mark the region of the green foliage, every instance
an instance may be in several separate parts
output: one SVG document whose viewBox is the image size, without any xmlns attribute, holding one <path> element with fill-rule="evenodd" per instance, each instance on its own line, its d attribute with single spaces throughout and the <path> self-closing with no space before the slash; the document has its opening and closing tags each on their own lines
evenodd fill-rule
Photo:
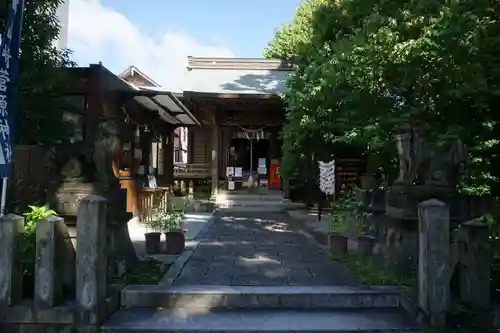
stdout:
<svg viewBox="0 0 500 333">
<path fill-rule="evenodd" d="M 156 285 L 161 279 L 167 270 L 169 265 L 163 263 L 153 259 L 149 258 L 139 262 L 135 268 L 128 272 L 127 272 L 116 282 L 121 285 Z"/>
<path fill-rule="evenodd" d="M 72 129 L 71 125 L 65 122 L 62 115 L 66 105 L 61 95 L 67 82 L 67 77 L 62 68 L 75 66 L 73 62 L 69 60 L 70 50 L 59 50 L 53 45 L 58 36 L 60 28 L 56 13 L 57 9 L 64 0 L 39 0 L 37 1 L 26 1 L 25 6 L 21 39 L 21 51 L 19 67 L 20 75 L 18 102 L 18 108 L 16 112 L 16 134 L 13 141 L 19 144 L 50 144 L 63 141 L 70 135 Z M 1 22 L 0 31 L 4 29 L 4 22 Z"/>
<path fill-rule="evenodd" d="M 500 299 L 500 216 L 497 214 L 489 214 L 482 217 L 482 220 L 488 225 L 489 231 L 489 236 L 491 259 L 491 271 L 492 293 L 492 299 L 497 303 Z"/>
<path fill-rule="evenodd" d="M 460 136 L 470 149 L 472 163 L 468 167 L 468 182 L 464 188 L 470 192 L 481 186 L 487 190 L 497 183 L 499 147 L 498 143 L 500 115 L 496 112 L 500 94 L 500 3 L 483 0 L 434 2 L 422 0 L 407 2 L 389 2 L 350 0 L 324 1 L 303 1 L 292 23 L 282 26 L 264 53 L 269 57 L 278 57 L 294 60 L 295 68 L 287 83 L 289 90 L 283 97 L 288 106 L 287 117 L 283 132 L 283 175 L 292 176 L 292 171 L 302 168 L 301 159 L 306 154 L 317 159 L 324 149 L 339 143 L 358 146 L 368 153 L 386 156 L 384 168 L 392 168 L 395 146 L 391 136 L 404 124 L 417 125 L 426 129 L 426 138 L 429 146 L 446 147 L 449 142 Z"/>
<path fill-rule="evenodd" d="M 331 260 L 342 263 L 345 268 L 358 279 L 361 284 L 373 286 L 378 285 L 396 286 L 407 287 L 415 290 L 416 286 L 417 286 L 415 278 L 408 278 L 396 272 L 389 267 L 386 267 L 381 263 L 379 258 L 375 257 L 371 257 L 355 253 L 347 253 L 340 256 L 331 256 Z"/>
<path fill-rule="evenodd" d="M 35 232 L 36 228 L 36 223 L 46 217 L 53 215 L 57 215 L 57 213 L 47 205 L 40 206 L 28 205 L 29 211 L 22 214 L 25 218 L 24 225 L 24 232 L 31 233 Z"/>
<path fill-rule="evenodd" d="M 176 211 L 171 211 L 167 213 L 166 220 L 165 218 L 163 228 L 168 231 L 170 230 L 179 229 L 181 228 L 185 218 L 185 215 L 183 210 L 179 211 L 180 210 L 174 210 Z"/>
<path fill-rule="evenodd" d="M 357 197 L 354 191 L 350 190 L 343 193 L 336 199 L 331 202 L 331 215 L 332 221 L 331 228 L 331 232 L 342 234 L 348 231 L 351 224 L 361 222 L 370 215 L 365 209 L 364 205 Z M 359 232 L 362 233 L 369 231 L 368 227 L 361 223 L 359 225 Z"/>
<path fill-rule="evenodd" d="M 51 215 L 57 215 L 57 213 L 46 205 L 42 206 L 38 206 L 30 205 L 28 211 L 22 214 L 25 218 L 24 223 L 24 231 L 20 239 L 19 248 L 21 255 L 21 260 L 23 267 L 23 279 L 27 281 L 31 288 L 34 281 L 34 274 L 36 255 L 36 224 L 42 219 Z M 33 292 L 33 290 L 24 290 L 28 295 L 27 296 Z"/>
</svg>

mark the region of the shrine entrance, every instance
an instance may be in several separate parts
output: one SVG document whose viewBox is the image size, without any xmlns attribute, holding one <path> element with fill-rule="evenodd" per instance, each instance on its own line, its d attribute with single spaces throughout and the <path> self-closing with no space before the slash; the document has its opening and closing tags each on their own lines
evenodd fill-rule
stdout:
<svg viewBox="0 0 500 333">
<path fill-rule="evenodd" d="M 230 143 L 229 152 L 229 158 L 228 165 L 242 168 L 243 172 L 247 173 L 253 170 L 258 170 L 259 166 L 259 160 L 265 159 L 269 161 L 270 153 L 269 148 L 270 144 L 269 140 L 265 139 L 253 142 L 247 139 L 233 138 Z"/>
<path fill-rule="evenodd" d="M 281 145 L 279 141 L 279 135 L 285 116 L 285 106 L 278 94 L 284 92 L 286 75 L 291 65 L 278 60 L 257 59 L 197 58 L 189 57 L 187 85 L 183 93 L 183 101 L 201 124 L 200 128 L 192 129 L 189 141 L 189 164 L 205 164 L 210 170 L 208 181 L 211 182 L 212 192 L 216 193 L 219 188 L 232 189 L 237 181 L 236 188 L 253 184 L 255 179 L 259 180 L 258 186 L 265 185 L 269 179 L 271 169 L 277 167 L 281 158 Z"/>
</svg>

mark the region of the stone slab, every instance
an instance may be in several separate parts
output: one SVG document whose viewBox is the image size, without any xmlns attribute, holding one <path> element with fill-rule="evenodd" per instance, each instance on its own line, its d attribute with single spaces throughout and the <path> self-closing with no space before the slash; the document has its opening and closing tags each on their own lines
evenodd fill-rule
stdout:
<svg viewBox="0 0 500 333">
<path fill-rule="evenodd" d="M 318 309 L 367 308 L 396 308 L 400 306 L 400 289 L 396 287 L 389 287 L 375 286 L 371 287 L 363 286 L 263 286 L 194 285 L 155 286 L 131 285 L 123 289 L 121 295 L 122 307 L 162 307 L 181 308 L 185 307 L 192 308 L 244 308 L 251 309 L 273 307 L 271 308 Z"/>
<path fill-rule="evenodd" d="M 421 332 L 416 323 L 407 317 L 403 312 L 393 309 L 360 310 L 354 311 L 317 311 L 283 310 L 276 309 L 263 311 L 238 310 L 217 312 L 200 312 L 195 309 L 184 309 L 178 310 L 147 308 L 138 308 L 134 309 L 122 309 L 116 312 L 105 324 L 102 328 L 102 332 L 112 333 L 133 332 L 223 332 L 227 333 L 234 332 L 320 332 L 345 333 L 356 332 L 360 333 L 411 332 Z"/>
<path fill-rule="evenodd" d="M 356 280 L 350 276 L 341 264 L 329 260 L 327 252 L 301 225 L 284 213 L 276 213 L 262 212 L 256 213 L 247 211 L 234 213 L 226 212 L 215 213 L 213 222 L 200 240 L 198 245 L 173 283 L 177 285 L 188 285 L 205 284 L 209 285 L 220 284 L 251 286 L 322 285 L 353 285 L 357 284 Z M 222 283 L 210 281 L 210 277 Z"/>
<path fill-rule="evenodd" d="M 159 285 L 169 285 L 173 284 L 175 280 L 179 277 L 184 267 L 188 262 L 191 257 L 195 252 L 195 250 L 200 244 L 199 240 L 203 238 L 210 228 L 210 227 L 214 220 L 213 213 L 209 220 L 205 223 L 203 228 L 196 233 L 191 244 L 191 249 L 186 250 L 175 259 L 170 267 L 159 283 Z M 197 274 L 199 277 L 199 272 L 192 272 L 192 274 Z"/>
</svg>

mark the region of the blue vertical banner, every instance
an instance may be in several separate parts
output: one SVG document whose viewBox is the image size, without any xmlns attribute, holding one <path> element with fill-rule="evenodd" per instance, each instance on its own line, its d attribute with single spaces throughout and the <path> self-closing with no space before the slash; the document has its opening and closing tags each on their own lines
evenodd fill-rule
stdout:
<svg viewBox="0 0 500 333">
<path fill-rule="evenodd" d="M 24 6 L 24 0 L 13 0 L 7 11 L 7 17 L 0 46 L 0 178 L 6 178 L 10 176 L 12 157 L 12 141 L 11 134 L 14 126 L 18 86 L 19 76 L 19 54 Z"/>
</svg>

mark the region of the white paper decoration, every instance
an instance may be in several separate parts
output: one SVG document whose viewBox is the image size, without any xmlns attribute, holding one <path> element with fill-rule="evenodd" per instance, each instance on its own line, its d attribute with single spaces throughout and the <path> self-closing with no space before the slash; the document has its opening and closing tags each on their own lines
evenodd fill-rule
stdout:
<svg viewBox="0 0 500 333">
<path fill-rule="evenodd" d="M 333 161 L 327 162 L 319 161 L 319 184 L 320 190 L 324 193 L 328 195 L 333 195 L 335 192 L 335 160 L 331 160 Z"/>
</svg>

